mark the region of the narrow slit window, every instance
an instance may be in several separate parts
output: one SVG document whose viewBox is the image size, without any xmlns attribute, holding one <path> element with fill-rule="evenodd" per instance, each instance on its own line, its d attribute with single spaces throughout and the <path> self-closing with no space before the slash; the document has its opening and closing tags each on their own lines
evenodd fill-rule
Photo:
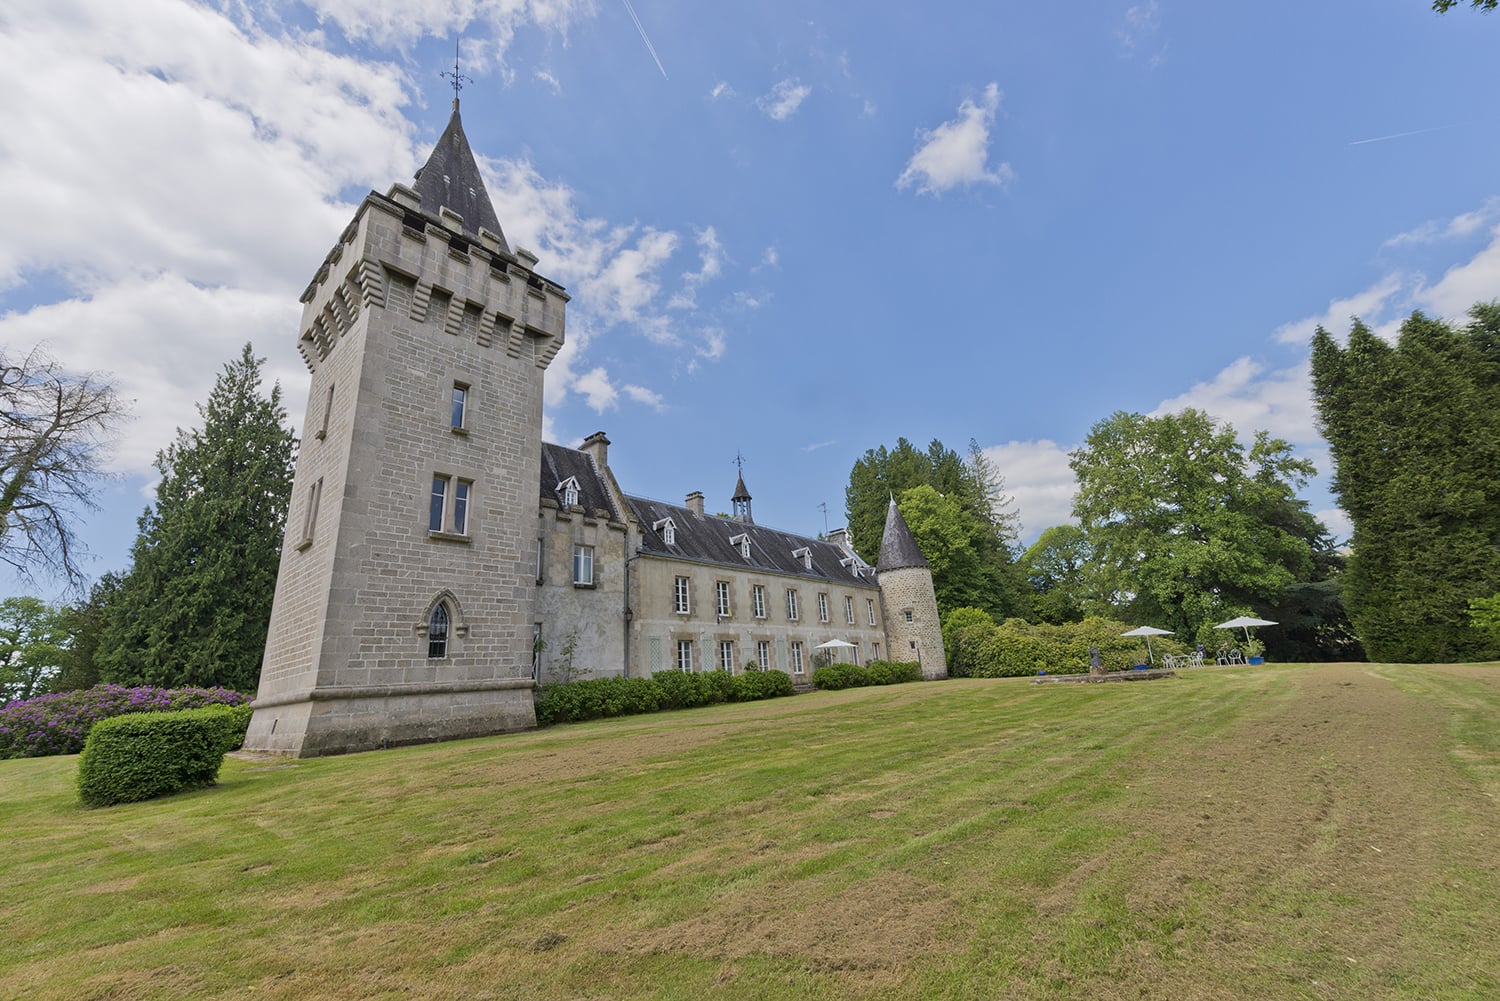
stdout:
<svg viewBox="0 0 1500 1001">
<path fill-rule="evenodd" d="M 454 484 L 453 534 L 467 535 L 468 522 L 467 518 L 471 485 L 468 481 L 458 480 Z"/>
<path fill-rule="evenodd" d="M 442 532 L 450 482 L 450 477 L 436 474 L 433 478 L 429 514 L 429 531 L 434 532 Z"/>
<path fill-rule="evenodd" d="M 459 383 L 455 383 L 452 390 L 451 409 L 451 429 L 459 431 L 464 430 L 468 427 L 466 423 L 469 386 Z"/>
</svg>

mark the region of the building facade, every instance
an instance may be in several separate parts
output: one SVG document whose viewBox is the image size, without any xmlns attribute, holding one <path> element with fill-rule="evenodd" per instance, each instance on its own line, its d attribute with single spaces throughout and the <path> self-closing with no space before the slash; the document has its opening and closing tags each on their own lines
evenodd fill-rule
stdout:
<svg viewBox="0 0 1500 1001">
<path fill-rule="evenodd" d="M 312 378 L 267 646 L 246 747 L 307 757 L 534 727 L 533 688 L 549 681 L 663 670 L 774 668 L 805 679 L 820 647 L 837 660 L 921 660 L 926 678 L 946 676 L 930 572 L 893 503 L 877 568 L 854 555 L 841 531 L 823 541 L 754 525 L 743 476 L 732 495 L 732 517 L 706 515 L 701 492 L 673 505 L 622 492 L 608 465 L 608 439 L 597 433 L 576 449 L 541 442 L 544 371 L 564 341 L 566 292 L 536 271 L 537 257 L 507 243 L 465 137 L 456 100 L 448 127 L 413 184 L 368 195 L 305 292 L 298 345 Z"/>
</svg>

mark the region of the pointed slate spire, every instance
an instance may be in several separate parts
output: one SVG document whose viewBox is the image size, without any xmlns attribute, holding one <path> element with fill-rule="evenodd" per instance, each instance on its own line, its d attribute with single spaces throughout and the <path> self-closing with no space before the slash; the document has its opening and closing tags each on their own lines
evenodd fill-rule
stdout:
<svg viewBox="0 0 1500 1001">
<path fill-rule="evenodd" d="M 446 207 L 462 217 L 464 230 L 477 239 L 481 227 L 497 235 L 504 250 L 509 251 L 501 226 L 482 179 L 461 123 L 458 101 L 455 97 L 451 119 L 425 165 L 418 171 L 413 187 L 421 198 L 423 212 L 436 219 L 440 217 L 439 208 Z"/>
<path fill-rule="evenodd" d="M 930 568 L 892 497 L 888 510 L 876 569 L 878 573 L 905 568 Z"/>
</svg>

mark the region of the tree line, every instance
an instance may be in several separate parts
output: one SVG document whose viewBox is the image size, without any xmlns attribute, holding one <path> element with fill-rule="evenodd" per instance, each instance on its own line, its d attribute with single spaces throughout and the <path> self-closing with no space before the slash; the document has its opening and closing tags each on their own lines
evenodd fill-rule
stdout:
<svg viewBox="0 0 1500 1001">
<path fill-rule="evenodd" d="M 174 441 L 157 454 L 155 499 L 141 514 L 128 570 L 100 575 L 82 599 L 59 609 L 31 596 L 0 601 L 0 702 L 109 682 L 130 685 L 223 687 L 251 693 L 256 689 L 274 590 L 297 445 L 277 384 L 262 392 L 262 364 L 247 343 L 240 356 L 224 366 L 206 402 L 199 405 L 200 425 L 178 430 Z M 10 436 L 0 442 L 0 496 L 32 498 L 33 510 L 62 510 L 65 503 L 90 506 L 88 484 L 105 476 L 100 456 L 104 433 L 122 410 L 113 389 L 96 375 L 71 381 L 51 361 L 31 380 L 44 388 L 4 417 Z M 0 554 L 23 572 L 37 568 L 60 570 L 75 581 L 83 579 L 67 516 L 29 530 L 14 505 L 0 509 Z M 99 416 L 76 425 L 49 452 L 42 436 L 59 423 L 40 419 L 71 399 Z M 42 463 L 24 467 L 17 456 L 27 453 L 66 456 L 73 479 L 59 482 Z M 28 447 L 25 428 L 35 431 Z"/>
<path fill-rule="evenodd" d="M 1257 430 L 1244 445 L 1233 428 L 1196 409 L 1156 416 L 1119 412 L 1097 422 L 1069 460 L 1078 485 L 1072 523 L 1048 527 L 1023 553 L 1015 547 L 1017 525 L 1001 477 L 973 442 L 964 458 L 935 439 L 924 452 L 900 438 L 894 448 L 872 449 L 854 464 L 845 498 L 853 545 L 864 559 L 875 560 L 886 501 L 893 495 L 933 568 L 940 612 L 978 610 L 991 620 L 1062 624 L 1097 617 L 1169 629 L 1182 641 L 1212 647 L 1227 637 L 1213 625 L 1244 614 L 1278 622 L 1260 634 L 1270 656 L 1285 661 L 1375 659 L 1400 662 L 1500 659 L 1500 303 L 1476 304 L 1463 330 L 1416 313 L 1405 321 L 1393 345 L 1356 320 L 1344 346 L 1320 327 L 1311 350 L 1314 403 L 1334 461 L 1333 490 L 1353 523 L 1353 538 L 1342 548 L 1297 494 L 1316 470 L 1284 441 Z"/>
</svg>

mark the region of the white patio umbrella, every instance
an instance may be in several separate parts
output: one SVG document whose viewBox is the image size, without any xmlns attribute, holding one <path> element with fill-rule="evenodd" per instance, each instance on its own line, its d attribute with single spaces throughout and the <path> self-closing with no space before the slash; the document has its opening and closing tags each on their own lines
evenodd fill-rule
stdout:
<svg viewBox="0 0 1500 1001">
<path fill-rule="evenodd" d="M 1154 657 L 1150 643 L 1150 637 L 1156 635 L 1171 635 L 1172 631 L 1149 626 L 1141 626 L 1121 634 L 1127 637 L 1144 637 L 1147 643 L 1148 651 L 1148 662 L 1154 665 Z"/>
<path fill-rule="evenodd" d="M 1240 616 L 1216 625 L 1215 628 L 1226 629 L 1240 628 L 1244 629 L 1246 642 L 1250 640 L 1248 629 L 1254 627 L 1274 625 L 1278 622 L 1247 616 Z"/>
<path fill-rule="evenodd" d="M 817 650 L 826 650 L 830 651 L 837 650 L 851 650 L 856 648 L 856 645 L 839 639 L 834 639 L 818 645 L 813 648 Z"/>
</svg>

